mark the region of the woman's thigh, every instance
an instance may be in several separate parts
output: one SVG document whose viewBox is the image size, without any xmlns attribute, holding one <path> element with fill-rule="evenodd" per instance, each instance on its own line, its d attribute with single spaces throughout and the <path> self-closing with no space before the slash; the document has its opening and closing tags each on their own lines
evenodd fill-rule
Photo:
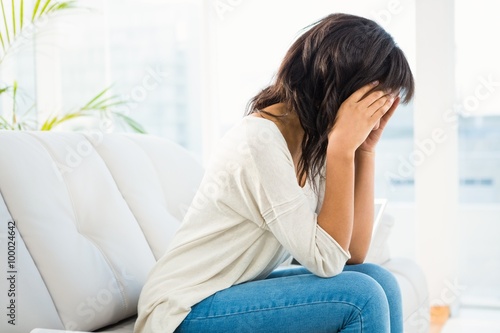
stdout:
<svg viewBox="0 0 500 333">
<path fill-rule="evenodd" d="M 354 271 L 347 271 L 331 278 L 320 278 L 305 270 L 298 269 L 285 273 L 278 272 L 267 279 L 240 284 L 218 292 L 192 307 L 191 311 L 176 332 L 288 332 L 314 333 L 329 332 L 375 332 L 380 333 L 389 332 L 389 312 L 387 299 L 383 290 L 377 282 L 366 274 Z"/>
</svg>

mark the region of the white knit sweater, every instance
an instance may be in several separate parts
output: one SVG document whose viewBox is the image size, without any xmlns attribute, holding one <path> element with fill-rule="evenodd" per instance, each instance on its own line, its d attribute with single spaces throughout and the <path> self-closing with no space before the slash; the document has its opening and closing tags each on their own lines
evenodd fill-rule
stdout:
<svg viewBox="0 0 500 333">
<path fill-rule="evenodd" d="M 192 306 L 218 291 L 240 283 L 264 278 L 291 255 L 314 274 L 324 278 L 339 274 L 350 257 L 317 223 L 317 213 L 320 207 L 324 189 L 324 179 L 317 180 L 320 191 L 320 199 L 307 182 L 303 189 L 298 185 L 291 155 L 284 138 L 274 123 L 262 118 L 247 116 L 229 131 L 221 141 L 181 226 L 165 254 L 152 270 L 141 294 L 138 309 L 139 314 L 135 329 L 135 333 L 172 333 L 188 314 Z"/>
</svg>

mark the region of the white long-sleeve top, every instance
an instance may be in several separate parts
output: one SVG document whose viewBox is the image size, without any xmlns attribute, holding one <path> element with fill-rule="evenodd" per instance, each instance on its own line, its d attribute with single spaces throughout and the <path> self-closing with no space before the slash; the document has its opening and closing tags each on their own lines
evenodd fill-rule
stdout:
<svg viewBox="0 0 500 333">
<path fill-rule="evenodd" d="M 317 179 L 319 197 L 307 182 L 303 188 L 298 184 L 292 158 L 286 142 L 277 126 L 271 121 L 253 116 L 247 116 L 230 130 L 222 140 L 206 171 L 198 191 L 181 225 L 164 256 L 154 266 L 142 291 L 138 307 L 138 317 L 135 328 L 136 333 L 160 333 L 173 332 L 188 314 L 192 306 L 216 292 L 236 284 L 264 278 L 291 255 L 314 274 L 323 277 L 339 275 L 350 255 L 316 223 L 324 191 L 324 178 Z"/>
</svg>

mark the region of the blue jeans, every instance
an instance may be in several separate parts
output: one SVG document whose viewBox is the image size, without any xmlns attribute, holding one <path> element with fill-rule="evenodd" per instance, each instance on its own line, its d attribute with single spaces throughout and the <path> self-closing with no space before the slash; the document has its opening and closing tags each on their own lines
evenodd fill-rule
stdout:
<svg viewBox="0 0 500 333">
<path fill-rule="evenodd" d="M 328 332 L 403 333 L 402 308 L 400 290 L 396 280 L 391 273 L 378 265 L 370 264 L 359 265 L 347 265 L 342 273 L 332 278 L 320 278 L 302 267 L 298 267 L 274 272 L 266 279 L 243 283 L 218 292 L 193 306 L 189 314 L 177 329 L 175 333 L 196 333 L 223 332 L 248 333 L 267 332 L 273 333 L 284 332 L 317 333 Z"/>
</svg>

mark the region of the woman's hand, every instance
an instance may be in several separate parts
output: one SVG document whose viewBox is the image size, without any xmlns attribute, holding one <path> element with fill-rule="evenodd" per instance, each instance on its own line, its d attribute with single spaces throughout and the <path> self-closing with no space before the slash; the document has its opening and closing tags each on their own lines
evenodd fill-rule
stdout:
<svg viewBox="0 0 500 333">
<path fill-rule="evenodd" d="M 362 87 L 345 100 L 340 107 L 333 127 L 329 135 L 329 147 L 332 145 L 338 149 L 353 153 L 359 148 L 369 151 L 373 150 L 388 120 L 396 108 L 397 104 L 393 107 L 395 100 L 395 96 L 383 91 L 376 91 L 371 92 L 379 83 L 376 81 Z M 379 129 L 373 129 L 380 123 Z M 392 111 L 388 114 L 388 110 Z M 387 114 L 387 118 L 383 117 Z"/>
<path fill-rule="evenodd" d="M 367 152 L 371 153 L 375 152 L 375 148 L 381 137 L 384 129 L 390 118 L 391 118 L 398 106 L 401 98 L 397 96 L 389 110 L 386 112 L 380 120 L 380 123 L 374 127 L 366 139 L 359 147 L 357 151 Z"/>
</svg>

